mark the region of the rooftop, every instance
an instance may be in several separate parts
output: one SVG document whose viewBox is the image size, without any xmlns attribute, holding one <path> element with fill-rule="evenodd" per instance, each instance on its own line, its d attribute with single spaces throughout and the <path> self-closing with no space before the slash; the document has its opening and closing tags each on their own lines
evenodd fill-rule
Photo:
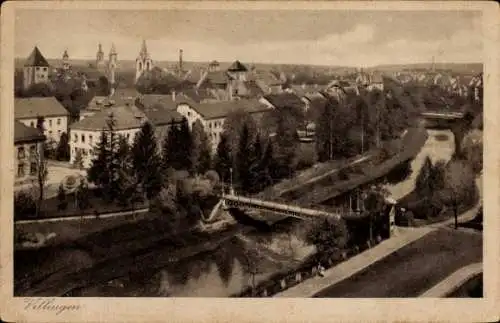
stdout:
<svg viewBox="0 0 500 323">
<path fill-rule="evenodd" d="M 19 119 L 36 118 L 39 116 L 47 117 L 58 116 L 69 116 L 69 112 L 60 104 L 55 97 L 32 97 L 28 98 L 15 98 L 15 119 Z"/>
<path fill-rule="evenodd" d="M 156 126 L 159 125 L 166 125 L 172 122 L 172 121 L 177 122 L 178 122 L 182 121 L 183 117 L 182 115 L 175 110 L 161 109 L 155 109 L 151 110 L 145 111 L 145 114 L 147 118 L 152 124 Z"/>
<path fill-rule="evenodd" d="M 37 128 L 29 127 L 20 122 L 16 120 L 14 122 L 14 141 L 15 145 L 17 143 L 29 141 L 45 141 L 45 137 Z"/>
<path fill-rule="evenodd" d="M 47 61 L 41 53 L 39 49 L 35 46 L 32 52 L 27 59 L 24 66 L 32 66 L 49 67 L 49 65 Z"/>
<path fill-rule="evenodd" d="M 244 110 L 250 113 L 254 113 L 268 111 L 271 109 L 261 103 L 256 99 L 242 99 L 240 100 L 225 101 L 205 103 L 198 104 L 191 107 L 194 109 L 207 119 L 223 118 L 227 116 L 230 112 L 237 110 Z"/>
<path fill-rule="evenodd" d="M 304 102 L 297 95 L 293 93 L 289 93 L 283 92 L 285 93 L 273 94 L 269 94 L 264 96 L 264 98 L 276 108 L 285 108 L 298 107 L 302 108 L 304 106 Z"/>
<path fill-rule="evenodd" d="M 122 130 L 140 128 L 146 119 L 146 115 L 139 109 L 134 106 L 111 106 L 113 107 L 106 108 L 71 125 L 70 129 L 87 130 L 100 131 L 107 128 L 107 122 L 111 113 L 115 120 L 115 130 Z"/>
<path fill-rule="evenodd" d="M 240 62 L 240 61 L 237 60 L 231 64 L 227 70 L 230 71 L 248 71 L 247 67 Z"/>
</svg>

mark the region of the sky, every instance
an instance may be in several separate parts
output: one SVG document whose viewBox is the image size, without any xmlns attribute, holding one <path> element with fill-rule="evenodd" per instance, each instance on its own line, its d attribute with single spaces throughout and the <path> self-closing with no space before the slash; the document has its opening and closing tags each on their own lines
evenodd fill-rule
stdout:
<svg viewBox="0 0 500 323">
<path fill-rule="evenodd" d="M 136 10 L 47 10 L 17 9 L 15 24 L 15 57 L 27 57 L 36 44 L 46 58 L 60 58 L 66 49 L 72 59 L 95 59 L 98 43 L 102 43 L 106 56 L 113 42 L 118 52 L 118 59 L 129 60 L 137 58 L 143 38 L 154 61 L 177 60 L 179 49 L 183 49 L 185 61 L 231 61 L 238 60 L 249 63 L 270 63 L 351 66 L 371 66 L 383 64 L 397 64 L 431 62 L 434 55 L 436 62 L 448 62 L 459 63 L 482 62 L 482 42 L 481 11 L 414 11 L 280 10 Z"/>
</svg>

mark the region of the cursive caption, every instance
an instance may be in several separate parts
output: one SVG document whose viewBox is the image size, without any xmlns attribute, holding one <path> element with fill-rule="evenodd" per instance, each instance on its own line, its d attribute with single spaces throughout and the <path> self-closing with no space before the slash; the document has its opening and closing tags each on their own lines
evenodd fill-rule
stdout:
<svg viewBox="0 0 500 323">
<path fill-rule="evenodd" d="M 56 315 L 59 315 L 64 312 L 77 311 L 81 309 L 81 305 L 71 304 L 61 304 L 53 298 L 36 298 L 34 299 L 25 299 L 25 310 L 55 312 Z"/>
</svg>

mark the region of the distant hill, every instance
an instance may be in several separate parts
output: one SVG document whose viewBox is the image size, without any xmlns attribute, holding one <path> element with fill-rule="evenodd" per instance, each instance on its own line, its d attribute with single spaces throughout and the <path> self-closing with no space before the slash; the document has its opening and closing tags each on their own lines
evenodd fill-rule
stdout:
<svg viewBox="0 0 500 323">
<path fill-rule="evenodd" d="M 341 74 L 354 72 L 359 68 L 347 66 L 326 66 L 298 64 L 282 64 L 260 63 L 255 63 L 241 62 L 249 67 L 252 66 L 259 70 L 267 71 L 274 70 L 287 73 L 298 73 L 303 72 L 314 73 Z M 483 71 L 483 63 L 435 63 L 436 70 L 445 71 L 449 71 L 457 73 L 467 73 L 476 74 Z M 410 70 L 431 70 L 433 63 L 419 63 L 415 64 L 390 64 L 364 68 L 366 72 L 375 71 L 390 73 L 397 71 Z M 182 63 L 185 70 L 191 70 L 196 73 L 201 69 L 207 67 L 210 62 L 194 62 L 186 61 Z M 118 70 L 125 71 L 131 71 L 135 70 L 135 60 L 118 60 Z M 176 67 L 178 63 L 175 61 L 154 61 L 155 65 L 160 67 L 170 69 Z M 71 64 L 78 66 L 87 66 L 94 63 L 94 60 L 80 60 L 71 60 Z M 15 69 L 22 68 L 25 58 L 15 58 Z M 53 66 L 61 66 L 61 60 L 59 59 L 46 59 Z M 219 62 L 221 70 L 227 68 L 233 62 Z"/>
</svg>

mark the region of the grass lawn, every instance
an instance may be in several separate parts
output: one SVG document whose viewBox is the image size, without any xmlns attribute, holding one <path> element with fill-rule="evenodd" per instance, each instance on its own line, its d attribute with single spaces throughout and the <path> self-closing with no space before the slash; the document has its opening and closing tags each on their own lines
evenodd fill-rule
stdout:
<svg viewBox="0 0 500 323">
<path fill-rule="evenodd" d="M 136 209 L 142 209 L 148 207 L 148 203 L 139 203 L 133 206 L 131 205 L 125 206 L 119 205 L 116 203 L 109 203 L 100 198 L 95 195 L 93 190 L 89 190 L 89 207 L 83 210 L 76 207 L 74 195 L 67 195 L 66 200 L 68 203 L 67 209 L 63 210 L 58 209 L 59 202 L 57 196 L 44 200 L 42 207 L 42 212 L 38 218 L 70 217 L 75 216 L 98 214 L 129 211 Z M 16 216 L 16 220 L 31 220 L 35 218 L 28 214 Z"/>
</svg>

